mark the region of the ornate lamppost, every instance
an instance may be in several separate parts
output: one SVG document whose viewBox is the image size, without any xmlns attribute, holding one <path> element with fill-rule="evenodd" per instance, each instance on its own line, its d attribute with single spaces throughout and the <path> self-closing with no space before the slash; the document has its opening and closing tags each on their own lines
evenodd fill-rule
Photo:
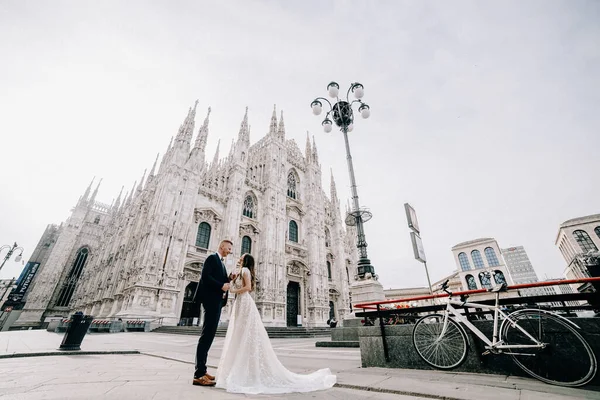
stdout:
<svg viewBox="0 0 600 400">
<path fill-rule="evenodd" d="M 352 200 L 352 210 L 348 212 L 344 222 L 349 226 L 356 226 L 357 230 L 357 247 L 359 251 L 359 258 L 356 279 L 364 279 L 370 276 L 377 279 L 374 268 L 368 258 L 367 251 L 367 246 L 363 224 L 372 218 L 372 214 L 368 209 L 360 208 L 354 171 L 348 138 L 348 132 L 352 132 L 354 125 L 354 114 L 352 107 L 355 103 L 359 104 L 358 111 L 364 119 L 370 117 L 370 107 L 360 99 L 364 96 L 364 89 L 363 85 L 357 82 L 351 84 L 347 92 L 345 100 L 338 97 L 339 93 L 339 85 L 335 82 L 330 82 L 327 87 L 328 93 L 335 103 L 334 104 L 324 97 L 318 97 L 311 103 L 311 107 L 315 115 L 321 115 L 324 101 L 328 104 L 330 110 L 326 113 L 325 118 L 322 123 L 325 133 L 331 132 L 333 127 L 333 121 L 339 127 L 344 136 L 348 167 L 351 182 Z M 351 91 L 355 99 L 351 100 L 349 98 Z"/>
<path fill-rule="evenodd" d="M 15 262 L 19 262 L 22 258 L 23 248 L 18 246 L 16 242 L 11 246 L 9 245 L 5 245 L 1 247 L 0 246 L 0 251 L 1 253 L 4 249 L 8 249 L 8 252 L 5 257 L 1 265 L 0 266 L 0 270 L 2 269 L 5 263 L 9 260 L 15 250 L 20 250 L 20 253 L 16 256 L 15 261 Z"/>
</svg>

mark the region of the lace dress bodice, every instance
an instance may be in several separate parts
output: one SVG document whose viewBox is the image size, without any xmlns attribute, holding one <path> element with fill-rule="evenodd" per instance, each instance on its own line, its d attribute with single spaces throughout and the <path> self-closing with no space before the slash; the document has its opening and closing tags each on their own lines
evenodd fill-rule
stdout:
<svg viewBox="0 0 600 400">
<path fill-rule="evenodd" d="M 236 279 L 231 282 L 231 287 L 235 289 L 240 289 L 243 285 L 243 281 L 242 276 L 240 273 L 239 275 Z"/>
</svg>

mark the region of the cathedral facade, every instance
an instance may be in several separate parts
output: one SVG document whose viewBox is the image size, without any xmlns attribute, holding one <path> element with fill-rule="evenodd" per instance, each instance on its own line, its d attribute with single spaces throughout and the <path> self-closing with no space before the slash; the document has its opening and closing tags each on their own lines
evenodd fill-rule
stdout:
<svg viewBox="0 0 600 400">
<path fill-rule="evenodd" d="M 211 162 L 207 162 L 205 151 L 209 129 L 210 110 L 194 138 L 196 105 L 190 111 L 159 163 L 157 158 L 150 172 L 123 197 L 121 193 L 112 205 L 96 202 L 98 187 L 92 192 L 91 184 L 75 206 L 68 220 L 55 229 L 44 259 L 26 296 L 23 310 L 17 325 L 25 326 L 40 323 L 48 316 L 65 315 L 78 310 L 98 318 L 161 320 L 164 325 L 197 323 L 200 311 L 195 295 L 204 260 L 215 251 L 222 239 L 232 239 L 234 251 L 226 263 L 229 270 L 235 269 L 235 262 L 242 253 L 251 253 L 256 259 L 257 288 L 253 295 L 265 326 L 325 326 L 328 319 L 334 317 L 339 321 L 350 314 L 349 279 L 354 279 L 357 257 L 354 227 L 343 227 L 339 201 L 333 176 L 328 195 L 322 188 L 321 179 L 322 173 L 315 142 L 307 138 L 304 155 L 294 140 L 286 139 L 283 113 L 278 120 L 274 109 L 267 135 L 251 146 L 247 110 L 227 158 L 219 158 L 219 146 Z M 223 312 L 222 321 L 227 322 L 228 312 Z M 226 311 L 233 300 L 231 295 Z"/>
</svg>

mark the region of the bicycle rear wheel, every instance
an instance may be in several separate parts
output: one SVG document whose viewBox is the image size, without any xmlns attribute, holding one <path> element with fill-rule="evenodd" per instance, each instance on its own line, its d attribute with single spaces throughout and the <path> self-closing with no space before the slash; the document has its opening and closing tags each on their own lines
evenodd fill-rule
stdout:
<svg viewBox="0 0 600 400">
<path fill-rule="evenodd" d="M 517 311 L 508 316 L 515 324 L 506 319 L 502 325 L 501 336 L 505 344 L 514 345 L 530 345 L 535 344 L 518 327 L 524 330 L 546 346 L 541 349 L 507 349 L 513 359 L 515 363 L 531 376 L 546 383 L 560 386 L 575 387 L 584 385 L 592 380 L 596 374 L 597 364 L 593 351 L 587 342 L 571 324 L 552 313 L 542 310 L 529 309 Z"/>
<path fill-rule="evenodd" d="M 420 357 L 430 365 L 436 368 L 446 370 L 455 368 L 462 364 L 466 358 L 468 350 L 468 342 L 465 331 L 453 320 L 448 317 L 448 324 L 446 330 L 442 335 L 444 320 L 444 316 L 439 314 L 433 314 L 423 317 L 417 321 L 413 330 L 413 343 L 416 350 Z"/>
</svg>

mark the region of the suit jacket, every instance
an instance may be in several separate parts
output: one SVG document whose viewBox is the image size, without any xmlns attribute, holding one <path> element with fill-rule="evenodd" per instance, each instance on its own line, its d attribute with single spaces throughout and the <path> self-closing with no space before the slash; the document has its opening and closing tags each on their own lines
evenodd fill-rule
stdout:
<svg viewBox="0 0 600 400">
<path fill-rule="evenodd" d="M 228 292 L 222 292 L 222 286 L 226 283 L 230 281 L 220 256 L 218 253 L 214 253 L 205 260 L 202 271 L 196 294 L 202 303 L 215 304 L 221 302 L 221 306 L 224 306 L 227 302 Z"/>
</svg>

